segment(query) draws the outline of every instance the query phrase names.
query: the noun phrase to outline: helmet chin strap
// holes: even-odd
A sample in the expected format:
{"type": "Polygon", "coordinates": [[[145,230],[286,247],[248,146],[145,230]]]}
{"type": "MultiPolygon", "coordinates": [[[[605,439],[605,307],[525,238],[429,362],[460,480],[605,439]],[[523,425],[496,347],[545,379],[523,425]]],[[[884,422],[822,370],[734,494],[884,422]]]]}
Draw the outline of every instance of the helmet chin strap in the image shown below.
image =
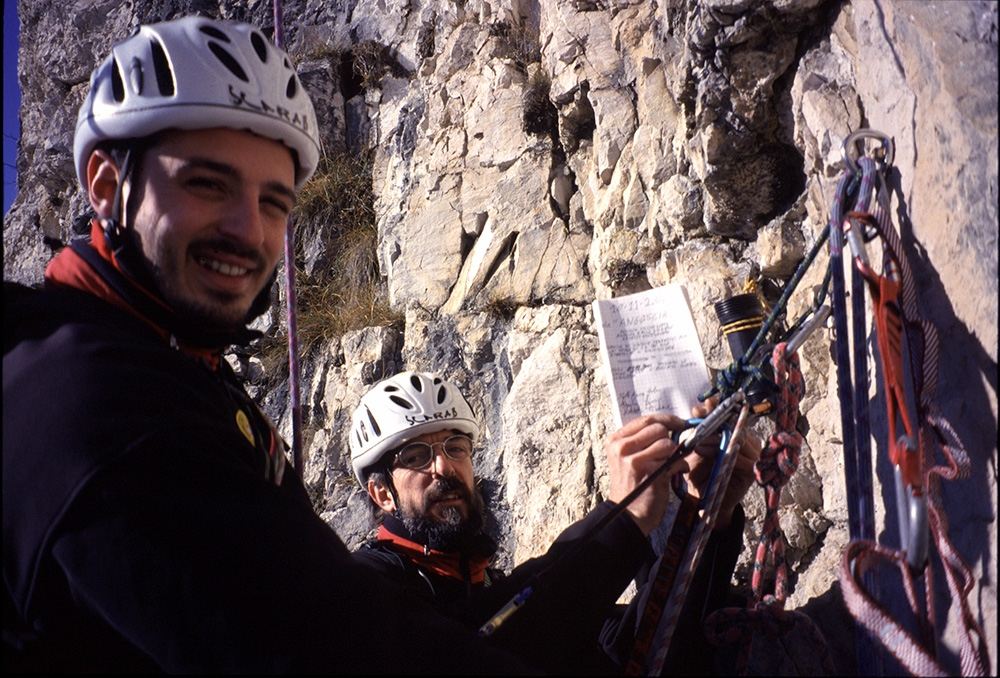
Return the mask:
{"type": "Polygon", "coordinates": [[[100,218],[100,224],[109,243],[117,256],[121,253],[127,240],[126,235],[126,226],[122,211],[122,198],[125,181],[132,170],[133,162],[133,148],[127,148],[120,170],[112,207],[111,218],[100,218]]]}
{"type": "Polygon", "coordinates": [[[107,240],[121,269],[135,281],[150,289],[156,289],[152,274],[146,265],[143,253],[130,232],[131,226],[127,222],[128,208],[123,202],[124,185],[127,180],[131,180],[136,166],[136,158],[142,156],[146,147],[129,146],[126,150],[121,166],[110,218],[100,218],[99,222],[107,240]]]}
{"type": "Polygon", "coordinates": [[[141,250],[130,233],[130,226],[127,222],[127,205],[123,204],[123,196],[125,181],[131,180],[136,166],[136,158],[143,154],[144,149],[131,146],[126,149],[121,166],[110,218],[100,218],[99,223],[119,265],[132,279],[148,287],[153,284],[152,274],[147,267],[141,250]]]}
{"type": "Polygon", "coordinates": [[[397,512],[401,511],[401,505],[398,493],[394,484],[391,472],[390,464],[385,464],[383,468],[383,475],[385,479],[386,485],[392,499],[397,512]]]}

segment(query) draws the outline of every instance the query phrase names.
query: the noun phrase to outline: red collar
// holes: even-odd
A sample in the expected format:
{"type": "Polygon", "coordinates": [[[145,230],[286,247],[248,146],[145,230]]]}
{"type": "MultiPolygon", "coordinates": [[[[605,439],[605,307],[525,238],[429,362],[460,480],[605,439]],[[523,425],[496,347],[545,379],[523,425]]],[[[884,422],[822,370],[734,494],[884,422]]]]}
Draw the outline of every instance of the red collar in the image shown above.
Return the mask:
{"type": "Polygon", "coordinates": [[[393,533],[384,524],[379,527],[377,539],[385,544],[394,551],[409,558],[419,565],[444,576],[466,581],[466,577],[462,573],[462,560],[468,564],[469,572],[468,582],[472,584],[479,584],[484,582],[484,574],[488,564],[488,558],[464,558],[459,552],[449,553],[434,550],[402,537],[393,533]]]}
{"type": "MultiPolygon", "coordinates": [[[[171,343],[184,352],[203,361],[214,370],[218,367],[222,350],[188,345],[178,341],[171,332],[140,312],[130,304],[111,286],[107,280],[70,247],[64,247],[49,263],[45,272],[45,280],[47,288],[72,288],[87,292],[107,302],[132,314],[153,328],[166,342],[171,343]]],[[[91,247],[137,290],[141,291],[154,305],[168,313],[173,312],[165,302],[152,292],[134,281],[121,267],[106,239],[97,219],[91,225],[91,247]]]]}

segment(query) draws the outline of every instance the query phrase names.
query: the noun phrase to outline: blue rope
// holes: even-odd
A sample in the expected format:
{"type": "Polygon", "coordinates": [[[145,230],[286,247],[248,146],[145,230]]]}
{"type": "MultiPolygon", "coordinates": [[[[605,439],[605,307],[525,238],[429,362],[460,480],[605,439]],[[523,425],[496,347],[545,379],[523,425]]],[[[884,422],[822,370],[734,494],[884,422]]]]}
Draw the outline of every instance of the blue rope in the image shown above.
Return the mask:
{"type": "MultiPolygon", "coordinates": [[[[832,275],[832,300],[835,330],[838,390],[841,412],[846,487],[848,498],[849,533],[852,541],[859,539],[875,540],[874,506],[868,401],[867,358],[867,332],[865,318],[864,282],[857,267],[852,265],[852,289],[854,379],[851,378],[851,354],[846,305],[846,293],[843,266],[843,224],[852,193],[856,192],[853,209],[867,209],[877,177],[876,166],[872,158],[860,158],[861,176],[847,168],[838,185],[831,209],[830,224],[830,263],[832,275]]],[[[863,626],[856,624],[857,639],[856,650],[859,675],[884,675],[882,656],[876,641],[863,626]]],[[[878,596],[878,582],[872,571],[863,575],[864,584],[874,596],[878,596]]]]}

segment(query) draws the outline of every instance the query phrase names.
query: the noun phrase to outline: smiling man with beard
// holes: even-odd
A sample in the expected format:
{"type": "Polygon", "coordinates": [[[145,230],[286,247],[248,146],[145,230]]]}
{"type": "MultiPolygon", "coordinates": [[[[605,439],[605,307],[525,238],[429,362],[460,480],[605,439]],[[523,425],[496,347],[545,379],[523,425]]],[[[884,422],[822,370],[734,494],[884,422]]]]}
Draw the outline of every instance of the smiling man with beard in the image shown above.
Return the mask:
{"type": "MultiPolygon", "coordinates": [[[[484,503],[475,482],[472,459],[480,432],[477,416],[455,384],[433,373],[403,372],[376,384],[361,400],[353,415],[350,442],[353,470],[374,504],[385,512],[376,538],[362,545],[354,558],[429,601],[440,611],[477,630],[520,591],[530,584],[533,592],[524,605],[488,638],[532,667],[559,674],[606,674],[622,672],[614,646],[630,643],[634,629],[616,622],[623,609],[615,604],[625,589],[655,558],[648,536],[665,515],[671,492],[670,473],[665,473],[592,539],[591,530],[676,449],[670,433],[683,427],[684,420],[669,414],[650,415],[633,421],[611,435],[606,448],[610,480],[610,498],[563,532],[544,555],[520,564],[509,573],[488,566],[498,546],[483,530],[484,503]],[[573,558],[554,570],[545,571],[565,550],[579,547],[573,558]]],[[[742,544],[743,513],[737,507],[751,481],[753,461],[759,456],[759,442],[746,440],[720,512],[720,523],[699,573],[707,593],[694,602],[698,611],[714,607],[703,603],[725,593],[742,544]]],[[[676,470],[687,473],[689,490],[699,495],[712,457],[693,453],[676,470]]],[[[688,626],[701,629],[696,619],[688,626]]]]}

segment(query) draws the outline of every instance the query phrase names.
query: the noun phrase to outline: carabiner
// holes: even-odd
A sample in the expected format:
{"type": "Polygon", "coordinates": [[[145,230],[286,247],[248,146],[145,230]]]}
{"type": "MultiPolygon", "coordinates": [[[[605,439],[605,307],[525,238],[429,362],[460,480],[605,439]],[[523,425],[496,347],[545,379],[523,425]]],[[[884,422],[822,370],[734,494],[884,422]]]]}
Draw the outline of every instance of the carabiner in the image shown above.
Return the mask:
{"type": "Polygon", "coordinates": [[[793,336],[786,340],[786,353],[790,355],[798,350],[815,330],[825,325],[828,317],[832,314],[831,306],[823,305],[817,309],[809,320],[803,323],[799,329],[793,336]]]}
{"type": "Polygon", "coordinates": [[[852,133],[844,140],[842,148],[842,156],[845,164],[854,175],[860,171],[855,159],[851,153],[851,148],[857,153],[856,143],[860,140],[869,138],[881,140],[881,148],[873,151],[873,157],[876,161],[879,171],[883,171],[892,165],[894,159],[895,149],[893,140],[886,134],[875,130],[867,129],[861,129],[852,133]]]}
{"type": "Polygon", "coordinates": [[[849,214],[844,223],[844,229],[846,238],[854,258],[856,262],[860,262],[863,265],[862,270],[870,268],[870,264],[865,245],[864,235],[859,232],[859,228],[855,224],[849,214]]]}
{"type": "MultiPolygon", "coordinates": [[[[686,447],[693,451],[702,440],[717,431],[721,434],[719,453],[714,462],[708,482],[709,488],[714,483],[720,470],[724,453],[728,446],[731,435],[727,426],[728,422],[726,418],[718,415],[713,418],[711,414],[705,418],[693,418],[686,420],[683,428],[674,431],[671,436],[674,442],[680,447],[686,447]]],[[[683,499],[687,493],[686,484],[679,474],[673,477],[672,487],[678,498],[683,499]]],[[[734,400],[732,396],[715,409],[723,408],[724,413],[729,412],[735,405],[742,405],[743,399],[734,400]]],[[[707,492],[699,501],[699,509],[705,508],[705,503],[708,497],[707,492]]],[[[743,396],[743,391],[736,391],[738,395],[743,396]]]]}
{"type": "Polygon", "coordinates": [[[894,466],[894,476],[896,489],[897,515],[899,525],[901,550],[905,551],[905,560],[911,569],[918,572],[923,570],[928,557],[930,535],[927,508],[927,498],[923,493],[918,494],[912,486],[907,485],[899,466],[894,466]]]}

